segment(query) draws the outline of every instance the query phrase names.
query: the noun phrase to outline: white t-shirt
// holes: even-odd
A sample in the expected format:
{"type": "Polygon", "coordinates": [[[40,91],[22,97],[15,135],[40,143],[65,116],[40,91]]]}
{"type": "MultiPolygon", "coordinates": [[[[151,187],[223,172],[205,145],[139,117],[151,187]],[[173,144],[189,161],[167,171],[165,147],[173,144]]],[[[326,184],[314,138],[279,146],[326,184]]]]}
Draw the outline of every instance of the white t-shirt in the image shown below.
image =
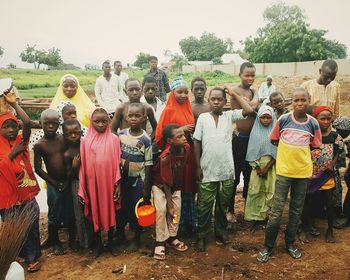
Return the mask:
{"type": "Polygon", "coordinates": [[[114,75],[119,79],[118,92],[120,97],[123,102],[125,102],[129,101],[129,100],[124,90],[125,88],[125,82],[129,77],[127,73],[125,72],[121,72],[120,75],[116,75],[115,73],[111,74],[114,75]]]}
{"type": "Polygon", "coordinates": [[[110,113],[114,112],[116,108],[123,100],[121,96],[119,94],[118,89],[120,81],[116,75],[112,74],[110,80],[108,81],[107,82],[106,78],[102,75],[96,79],[95,88],[95,95],[99,105],[104,108],[110,113]]]}
{"type": "Polygon", "coordinates": [[[210,182],[216,182],[230,179],[234,179],[235,174],[232,150],[232,136],[233,128],[232,123],[246,118],[242,114],[242,109],[238,110],[232,110],[223,112],[223,114],[219,116],[217,127],[213,117],[210,112],[202,113],[198,118],[193,138],[201,142],[202,146],[202,153],[200,161],[200,165],[203,172],[203,183],[210,182]]]}

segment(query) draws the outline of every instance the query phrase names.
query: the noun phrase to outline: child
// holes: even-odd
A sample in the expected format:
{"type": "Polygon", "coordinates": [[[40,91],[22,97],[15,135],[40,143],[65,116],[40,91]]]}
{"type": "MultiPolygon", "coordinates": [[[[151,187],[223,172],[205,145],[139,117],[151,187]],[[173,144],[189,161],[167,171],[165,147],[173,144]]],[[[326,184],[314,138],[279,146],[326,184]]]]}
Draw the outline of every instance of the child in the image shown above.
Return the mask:
{"type": "Polygon", "coordinates": [[[59,255],[65,254],[59,239],[58,230],[63,224],[69,227],[70,240],[69,245],[72,247],[75,241],[74,228],[74,217],[72,214],[73,207],[71,194],[66,175],[63,156],[65,149],[65,142],[63,136],[56,133],[59,126],[59,115],[55,110],[47,109],[41,113],[41,122],[44,133],[44,137],[37,142],[34,147],[34,161],[35,171],[47,184],[48,219],[48,239],[46,244],[47,246],[54,245],[54,254],[59,255]],[[45,164],[46,170],[45,172],[42,166],[42,160],[45,164]]]}
{"type": "Polygon", "coordinates": [[[84,213],[82,209],[82,205],[78,198],[79,177],[80,159],[80,142],[82,133],[80,124],[78,120],[74,119],[70,119],[65,121],[62,125],[63,133],[67,146],[67,148],[64,154],[64,159],[67,175],[67,179],[70,185],[72,190],[72,194],[74,210],[76,230],[79,242],[79,247],[87,249],[88,245],[88,237],[86,229],[85,222],[84,213]]]}
{"type": "MultiPolygon", "coordinates": [[[[0,114],[0,213],[1,219],[4,220],[15,212],[21,211],[23,208],[32,211],[35,216],[21,250],[19,253],[19,257],[24,259],[28,265],[27,271],[32,272],[36,271],[40,269],[40,264],[38,260],[41,256],[40,243],[39,222],[40,210],[35,198],[40,190],[29,159],[29,153],[27,147],[31,131],[30,120],[28,116],[17,103],[15,93],[8,91],[3,96],[4,100],[14,109],[17,115],[22,121],[22,134],[19,134],[19,122],[13,113],[8,113],[0,114]]],[[[16,234],[15,228],[13,233],[16,234]]]]}
{"type": "Polygon", "coordinates": [[[208,100],[211,112],[204,113],[199,116],[194,134],[194,145],[197,169],[196,175],[199,182],[198,205],[198,251],[205,251],[206,242],[206,238],[210,230],[210,225],[213,205],[216,200],[215,213],[215,225],[214,227],[216,240],[218,244],[227,244],[228,242],[225,236],[226,226],[227,228],[226,212],[229,205],[232,194],[232,186],[234,178],[234,165],[233,161],[231,140],[232,136],[232,123],[245,118],[248,114],[253,113],[253,110],[244,99],[236,94],[233,97],[242,109],[223,112],[223,108],[227,101],[226,97],[227,89],[216,87],[210,91],[208,100]]]}
{"type": "Polygon", "coordinates": [[[206,83],[204,79],[200,77],[195,77],[191,82],[191,90],[193,94],[195,99],[191,102],[191,105],[194,117],[196,123],[200,114],[211,111],[208,103],[205,99],[205,94],[207,90],[206,83]]]}
{"type": "Polygon", "coordinates": [[[163,130],[163,137],[165,142],[170,144],[161,154],[152,171],[152,190],[155,208],[156,208],[156,244],[154,252],[154,258],[160,260],[165,260],[165,244],[181,252],[185,251],[189,248],[183,242],[177,239],[178,225],[181,212],[181,191],[184,181],[184,176],[185,166],[189,156],[189,147],[183,130],[179,125],[173,124],[168,124],[163,130]]]}
{"type": "Polygon", "coordinates": [[[145,107],[146,117],[141,127],[146,130],[146,122],[147,118],[150,122],[152,127],[152,134],[151,138],[153,138],[157,124],[155,117],[154,110],[150,105],[142,103],[140,101],[142,93],[142,89],[140,81],[134,78],[129,78],[125,83],[125,91],[129,99],[129,102],[125,102],[117,106],[112,122],[111,127],[113,133],[117,133],[118,129],[122,130],[130,127],[127,121],[127,117],[128,107],[130,103],[140,103],[145,107]]]}
{"type": "Polygon", "coordinates": [[[80,151],[81,166],[79,173],[79,187],[78,194],[84,206],[84,214],[92,221],[95,234],[95,256],[98,257],[102,251],[101,231],[108,231],[108,239],[107,248],[113,255],[113,232],[116,224],[115,215],[115,204],[119,201],[120,187],[119,183],[120,177],[120,141],[118,137],[111,132],[108,113],[104,108],[97,108],[92,113],[90,119],[90,126],[87,136],[81,140],[80,151]]]}
{"type": "MultiPolygon", "coordinates": [[[[311,150],[311,154],[313,163],[313,175],[309,183],[309,187],[308,191],[312,193],[320,190],[321,197],[317,197],[325,201],[328,223],[328,227],[326,235],[326,242],[330,243],[334,243],[333,228],[334,213],[333,200],[333,193],[335,185],[335,175],[334,173],[335,165],[337,161],[339,153],[339,145],[340,137],[336,132],[331,130],[332,112],[330,108],[326,106],[317,106],[313,112],[313,116],[318,120],[322,135],[322,144],[319,148],[311,150]]],[[[310,208],[312,207],[312,201],[316,199],[309,193],[305,203],[303,214],[303,227],[305,234],[309,231],[309,226],[313,225],[313,214],[310,208]]],[[[308,242],[307,235],[304,241],[308,242]]]]}
{"type": "Polygon", "coordinates": [[[293,245],[297,231],[300,218],[303,208],[308,182],[308,178],[312,176],[312,163],[310,149],[310,145],[314,148],[318,148],[322,144],[321,133],[318,123],[314,118],[306,113],[309,103],[309,96],[305,89],[301,88],[296,88],[292,95],[292,100],[293,112],[281,116],[275,125],[271,133],[270,138],[272,142],[278,145],[276,164],[276,172],[277,176],[275,184],[275,192],[265,233],[264,249],[258,253],[257,260],[260,262],[267,262],[274,246],[278,233],[285,203],[290,189],[291,189],[290,197],[289,218],[285,236],[285,244],[288,254],[295,259],[299,259],[302,255],[300,251],[293,245]]]}
{"type": "MultiPolygon", "coordinates": [[[[350,165],[348,165],[344,175],[344,179],[348,189],[344,200],[343,209],[343,213],[345,214],[346,218],[345,222],[336,222],[334,226],[339,229],[342,229],[350,226],[350,165]]],[[[334,120],[333,125],[339,135],[344,139],[348,138],[350,131],[350,117],[346,116],[342,116],[334,120]]],[[[350,140],[345,140],[342,149],[344,155],[341,161],[342,161],[337,168],[342,167],[346,167],[346,158],[350,158],[350,140]]]]}
{"type": "Polygon", "coordinates": [[[195,171],[196,169],[195,164],[195,157],[193,147],[193,143],[191,135],[194,130],[194,118],[188,95],[189,91],[187,84],[182,76],[173,81],[171,84],[171,89],[166,106],[160,118],[156,132],[156,144],[163,150],[168,144],[163,142],[162,131],[167,124],[177,124],[181,126],[185,133],[187,141],[191,148],[191,152],[187,165],[186,163],[185,179],[181,194],[182,204],[181,211],[180,232],[186,231],[191,234],[191,233],[195,232],[197,226],[197,222],[195,202],[196,186],[195,171]]]}
{"type": "Polygon", "coordinates": [[[273,92],[269,97],[270,102],[270,106],[273,108],[277,119],[279,119],[280,116],[284,114],[289,113],[289,111],[285,106],[284,97],[282,93],[280,92],[273,92]]]}
{"type": "MultiPolygon", "coordinates": [[[[243,198],[246,198],[247,194],[251,170],[249,163],[245,160],[249,139],[250,132],[253,126],[255,119],[254,117],[249,116],[244,120],[240,120],[236,122],[236,128],[234,132],[232,143],[233,147],[233,155],[235,167],[235,178],[233,186],[233,191],[231,201],[227,218],[231,223],[235,221],[234,210],[235,198],[237,187],[240,182],[240,175],[243,174],[244,181],[243,192],[243,198]]],[[[239,78],[240,76],[241,84],[233,88],[234,92],[243,98],[247,100],[249,105],[256,111],[259,105],[259,100],[257,91],[251,87],[255,79],[255,66],[249,62],[244,62],[240,67],[239,78]]],[[[231,109],[241,109],[235,98],[231,97],[231,109]]]]}
{"type": "Polygon", "coordinates": [[[117,237],[121,240],[125,239],[124,229],[128,221],[135,234],[130,246],[126,249],[129,253],[139,249],[140,243],[141,228],[137,220],[135,213],[135,207],[137,202],[143,197],[145,204],[148,204],[150,199],[150,170],[152,163],[152,150],[151,139],[142,128],[146,118],[146,109],[144,105],[140,103],[130,103],[127,108],[126,118],[129,128],[120,131],[119,135],[121,143],[121,148],[122,152],[121,157],[122,170],[121,191],[121,208],[117,213],[117,237]]]}
{"type": "Polygon", "coordinates": [[[275,182],[276,176],[275,163],[277,148],[271,142],[269,138],[270,133],[276,122],[276,118],[273,109],[268,106],[262,106],[259,110],[252,130],[250,136],[248,146],[246,159],[252,167],[252,171],[249,183],[248,194],[245,209],[245,220],[258,222],[262,221],[266,221],[268,212],[270,208],[275,189],[275,182]]]}

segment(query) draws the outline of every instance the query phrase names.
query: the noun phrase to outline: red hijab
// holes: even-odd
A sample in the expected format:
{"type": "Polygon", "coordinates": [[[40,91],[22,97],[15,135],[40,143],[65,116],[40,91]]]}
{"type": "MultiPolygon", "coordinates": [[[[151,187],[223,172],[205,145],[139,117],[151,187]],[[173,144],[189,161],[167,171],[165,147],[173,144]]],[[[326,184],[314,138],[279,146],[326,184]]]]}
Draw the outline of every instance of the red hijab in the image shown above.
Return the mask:
{"type": "Polygon", "coordinates": [[[196,123],[194,121],[194,117],[190,103],[188,98],[184,104],[180,104],[176,101],[173,90],[169,95],[169,97],[166,106],[163,111],[158,122],[155,136],[156,142],[159,147],[163,147],[164,145],[162,142],[162,132],[164,128],[169,124],[178,124],[179,126],[183,126],[196,123]]]}
{"type": "MultiPolygon", "coordinates": [[[[18,135],[15,140],[9,140],[1,135],[0,136],[0,209],[9,208],[16,204],[31,200],[37,195],[40,190],[30,162],[28,149],[24,151],[11,161],[8,156],[15,147],[23,140],[22,135],[18,135]]],[[[2,127],[5,121],[12,120],[19,124],[17,118],[11,113],[8,113],[0,115],[0,127],[2,127]]]]}

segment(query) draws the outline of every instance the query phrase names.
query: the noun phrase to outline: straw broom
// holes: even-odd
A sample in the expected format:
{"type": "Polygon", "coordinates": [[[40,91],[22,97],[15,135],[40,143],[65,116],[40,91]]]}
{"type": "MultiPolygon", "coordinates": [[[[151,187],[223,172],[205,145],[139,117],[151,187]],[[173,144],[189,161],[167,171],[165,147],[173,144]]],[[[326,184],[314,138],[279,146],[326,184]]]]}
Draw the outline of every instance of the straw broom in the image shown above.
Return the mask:
{"type": "Polygon", "coordinates": [[[32,224],[35,220],[37,218],[34,209],[29,205],[31,204],[27,204],[21,208],[23,209],[11,209],[9,213],[5,213],[7,214],[5,221],[0,221],[0,279],[4,279],[12,262],[16,259],[22,247],[27,236],[29,230],[32,224]]]}

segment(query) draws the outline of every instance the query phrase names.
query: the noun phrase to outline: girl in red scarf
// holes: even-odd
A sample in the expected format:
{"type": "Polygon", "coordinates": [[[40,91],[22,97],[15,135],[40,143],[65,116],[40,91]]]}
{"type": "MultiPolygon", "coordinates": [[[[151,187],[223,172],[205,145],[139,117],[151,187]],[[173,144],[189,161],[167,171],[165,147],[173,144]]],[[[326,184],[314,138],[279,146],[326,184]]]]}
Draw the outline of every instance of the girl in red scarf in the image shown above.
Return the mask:
{"type": "Polygon", "coordinates": [[[23,123],[22,134],[19,134],[19,123],[16,117],[11,113],[7,113],[0,115],[0,215],[4,221],[10,213],[22,209],[25,205],[29,205],[35,212],[35,220],[30,229],[26,240],[20,252],[19,257],[23,258],[28,264],[28,271],[36,271],[41,267],[37,260],[41,255],[40,245],[39,218],[40,210],[35,198],[40,190],[29,160],[29,153],[27,147],[31,131],[30,120],[28,116],[16,102],[16,97],[14,93],[9,92],[5,95],[5,100],[12,106],[23,123]]]}
{"type": "Polygon", "coordinates": [[[197,222],[196,219],[195,196],[196,190],[197,192],[195,174],[196,167],[195,160],[192,137],[195,121],[188,95],[189,91],[186,83],[182,77],[179,77],[172,82],[170,86],[172,91],[169,94],[166,106],[161,115],[157,127],[155,136],[157,145],[163,150],[167,146],[162,139],[162,130],[169,124],[176,124],[182,127],[186,135],[187,141],[190,146],[190,157],[186,166],[185,172],[184,185],[181,191],[182,201],[182,205],[180,227],[180,231],[184,230],[184,226],[190,232],[195,231],[197,222]]]}

